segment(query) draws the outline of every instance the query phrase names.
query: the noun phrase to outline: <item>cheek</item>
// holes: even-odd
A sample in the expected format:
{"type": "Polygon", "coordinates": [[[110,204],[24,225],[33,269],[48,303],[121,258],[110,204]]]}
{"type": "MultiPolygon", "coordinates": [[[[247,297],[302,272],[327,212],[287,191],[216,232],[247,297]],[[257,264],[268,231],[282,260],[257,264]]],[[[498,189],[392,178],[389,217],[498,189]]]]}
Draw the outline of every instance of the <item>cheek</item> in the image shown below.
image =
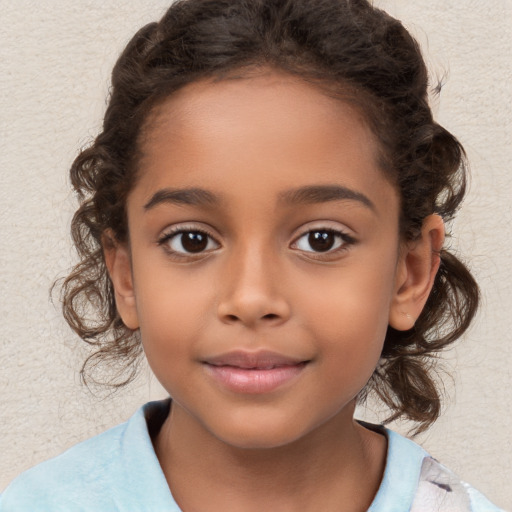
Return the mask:
{"type": "Polygon", "coordinates": [[[367,366],[371,373],[379,359],[387,330],[394,282],[393,278],[395,261],[391,260],[386,264],[362,265],[357,269],[353,267],[342,269],[326,278],[320,287],[311,285],[304,288],[310,292],[303,295],[301,309],[309,313],[301,316],[309,321],[308,328],[312,335],[326,344],[326,352],[340,361],[349,370],[367,366]]]}
{"type": "Polygon", "coordinates": [[[394,287],[394,261],[388,264],[374,265],[374,269],[367,265],[349,266],[328,272],[323,277],[311,276],[310,282],[304,284],[302,291],[296,290],[295,297],[301,297],[302,307],[308,308],[310,312],[307,317],[316,321],[326,329],[341,329],[345,332],[362,329],[369,332],[373,329],[382,330],[378,327],[385,323],[386,328],[394,287]]]}
{"type": "Polygon", "coordinates": [[[136,296],[141,335],[145,351],[151,364],[151,359],[173,359],[180,353],[193,351],[200,334],[207,329],[208,312],[211,308],[213,290],[198,278],[194,279],[189,276],[177,274],[165,275],[165,269],[158,272],[147,272],[139,273],[141,286],[136,286],[136,296]]]}

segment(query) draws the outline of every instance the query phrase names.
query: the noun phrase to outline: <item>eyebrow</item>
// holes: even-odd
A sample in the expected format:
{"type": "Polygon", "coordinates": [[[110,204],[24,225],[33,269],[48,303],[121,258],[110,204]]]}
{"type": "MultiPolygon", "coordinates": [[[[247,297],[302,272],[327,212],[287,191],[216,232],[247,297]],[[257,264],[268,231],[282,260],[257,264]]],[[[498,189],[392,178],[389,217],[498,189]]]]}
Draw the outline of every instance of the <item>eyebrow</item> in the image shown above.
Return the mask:
{"type": "Polygon", "coordinates": [[[216,205],[220,202],[220,198],[216,195],[206,190],[200,188],[172,189],[166,188],[156,192],[144,206],[145,211],[149,210],[162,203],[183,204],[197,206],[209,206],[216,205]]]}
{"type": "MultiPolygon", "coordinates": [[[[290,205],[311,204],[343,200],[352,200],[357,201],[375,212],[375,205],[368,197],[361,193],[340,185],[311,185],[285,191],[279,194],[280,201],[290,205]]],[[[219,196],[207,190],[200,188],[172,189],[166,188],[156,192],[144,206],[146,211],[151,209],[160,204],[166,203],[177,204],[183,204],[195,206],[213,206],[217,205],[221,202],[219,196]]]]}
{"type": "Polygon", "coordinates": [[[302,204],[310,204],[327,202],[331,201],[348,200],[358,201],[375,212],[375,205],[366,195],[346,187],[337,185],[313,185],[290,190],[280,194],[280,199],[284,202],[291,205],[302,204]]]}

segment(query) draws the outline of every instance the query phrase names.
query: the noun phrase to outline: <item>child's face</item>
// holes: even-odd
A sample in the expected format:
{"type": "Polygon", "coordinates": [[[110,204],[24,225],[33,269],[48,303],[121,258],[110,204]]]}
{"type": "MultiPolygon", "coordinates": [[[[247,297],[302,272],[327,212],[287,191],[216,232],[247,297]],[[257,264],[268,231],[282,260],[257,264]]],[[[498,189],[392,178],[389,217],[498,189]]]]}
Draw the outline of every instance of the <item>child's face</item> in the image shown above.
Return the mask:
{"type": "Polygon", "coordinates": [[[389,321],[404,272],[400,248],[398,194],[377,165],[377,143],[353,109],[286,75],[271,74],[254,78],[196,83],[173,95],[154,116],[143,139],[140,177],[127,202],[130,250],[118,249],[114,270],[118,307],[127,326],[140,329],[144,348],[153,371],[174,400],[173,415],[232,445],[250,447],[283,445],[334,421],[351,421],[355,397],[369,379],[379,359],[389,321]]]}

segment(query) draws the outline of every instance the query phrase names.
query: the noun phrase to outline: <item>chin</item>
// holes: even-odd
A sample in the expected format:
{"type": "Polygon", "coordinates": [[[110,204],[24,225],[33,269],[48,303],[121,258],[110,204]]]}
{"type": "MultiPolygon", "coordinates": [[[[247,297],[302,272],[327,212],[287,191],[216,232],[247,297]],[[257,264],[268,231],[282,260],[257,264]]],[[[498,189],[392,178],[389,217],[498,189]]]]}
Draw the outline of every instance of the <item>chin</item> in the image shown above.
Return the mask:
{"type": "Polygon", "coordinates": [[[260,417],[259,420],[253,421],[246,420],[238,422],[234,421],[220,428],[211,431],[218,439],[226,444],[236,448],[244,449],[260,450],[278,448],[292,444],[307,435],[310,431],[306,428],[302,428],[296,422],[284,421],[262,421],[260,417]]]}
{"type": "Polygon", "coordinates": [[[247,450],[266,450],[280,448],[291,444],[301,438],[301,436],[285,435],[279,435],[275,432],[264,433],[260,432],[245,432],[223,437],[218,437],[221,441],[235,448],[247,450]]]}

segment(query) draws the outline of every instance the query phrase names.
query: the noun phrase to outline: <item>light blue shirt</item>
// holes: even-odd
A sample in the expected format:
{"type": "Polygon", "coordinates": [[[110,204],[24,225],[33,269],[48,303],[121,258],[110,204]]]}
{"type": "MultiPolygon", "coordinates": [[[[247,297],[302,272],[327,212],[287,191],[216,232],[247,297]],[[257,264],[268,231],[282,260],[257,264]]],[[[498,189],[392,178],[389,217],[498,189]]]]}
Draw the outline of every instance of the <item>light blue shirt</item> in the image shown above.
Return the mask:
{"type": "MultiPolygon", "coordinates": [[[[0,512],[118,512],[181,512],[172,495],[156,456],[148,429],[156,422],[160,425],[168,411],[169,401],[149,402],[137,411],[128,422],[124,423],[73,447],[59,456],[42,463],[23,473],[12,482],[0,497],[0,512]]],[[[435,461],[417,444],[387,429],[383,429],[388,439],[388,448],[385,472],[380,488],[368,512],[500,512],[485,497],[459,479],[448,470],[435,461]]]]}

